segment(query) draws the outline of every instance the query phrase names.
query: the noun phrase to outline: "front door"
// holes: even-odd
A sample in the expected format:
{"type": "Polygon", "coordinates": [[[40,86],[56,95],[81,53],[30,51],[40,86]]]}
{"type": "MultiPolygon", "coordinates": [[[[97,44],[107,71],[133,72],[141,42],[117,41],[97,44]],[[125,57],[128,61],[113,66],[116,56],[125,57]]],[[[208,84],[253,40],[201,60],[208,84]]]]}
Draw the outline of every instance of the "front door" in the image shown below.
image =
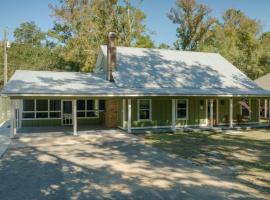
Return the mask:
{"type": "MultiPolygon", "coordinates": [[[[217,118],[216,120],[217,112],[217,102],[214,98],[213,103],[213,125],[216,126],[217,124],[217,118]]],[[[208,117],[208,124],[210,124],[210,115],[211,117],[210,112],[210,100],[209,98],[207,107],[208,117]]]]}
{"type": "Polygon", "coordinates": [[[73,124],[72,115],[73,111],[72,113],[72,101],[70,100],[64,100],[62,106],[63,113],[62,120],[63,125],[71,125],[73,124]]]}

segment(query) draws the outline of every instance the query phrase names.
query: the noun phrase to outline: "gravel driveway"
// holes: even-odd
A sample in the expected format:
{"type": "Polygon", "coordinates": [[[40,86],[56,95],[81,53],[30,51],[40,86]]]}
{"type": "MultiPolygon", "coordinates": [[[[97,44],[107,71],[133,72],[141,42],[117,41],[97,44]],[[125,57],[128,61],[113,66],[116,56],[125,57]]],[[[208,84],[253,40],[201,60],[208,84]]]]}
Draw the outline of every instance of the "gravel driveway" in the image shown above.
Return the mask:
{"type": "Polygon", "coordinates": [[[136,137],[117,130],[93,133],[79,136],[57,135],[31,137],[27,136],[14,139],[9,149],[0,160],[0,200],[25,199],[29,200],[36,199],[145,199],[201,199],[266,199],[268,197],[258,196],[255,190],[240,183],[230,179],[230,175],[231,171],[214,167],[210,168],[203,168],[194,165],[187,161],[181,159],[157,149],[142,144],[141,140],[136,137]]]}

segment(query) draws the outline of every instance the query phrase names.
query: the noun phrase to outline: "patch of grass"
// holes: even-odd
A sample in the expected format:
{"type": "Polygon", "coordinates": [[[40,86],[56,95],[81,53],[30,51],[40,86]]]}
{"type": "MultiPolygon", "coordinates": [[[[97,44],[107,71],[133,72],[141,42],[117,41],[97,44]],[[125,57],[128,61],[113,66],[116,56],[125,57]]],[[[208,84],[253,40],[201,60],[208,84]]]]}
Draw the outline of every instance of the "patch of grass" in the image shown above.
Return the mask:
{"type": "Polygon", "coordinates": [[[146,143],[162,149],[168,152],[190,160],[194,163],[198,165],[214,166],[235,168],[235,177],[250,184],[254,185],[263,189],[270,193],[270,129],[259,129],[255,130],[230,132],[228,133],[202,132],[181,132],[171,133],[147,134],[143,136],[146,143]]]}

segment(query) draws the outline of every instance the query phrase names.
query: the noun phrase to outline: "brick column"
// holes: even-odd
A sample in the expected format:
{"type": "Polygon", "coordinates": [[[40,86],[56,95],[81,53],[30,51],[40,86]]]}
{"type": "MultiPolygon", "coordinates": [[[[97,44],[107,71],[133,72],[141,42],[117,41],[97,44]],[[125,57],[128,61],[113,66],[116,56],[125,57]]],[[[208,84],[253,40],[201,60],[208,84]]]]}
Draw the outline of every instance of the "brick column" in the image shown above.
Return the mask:
{"type": "Polygon", "coordinates": [[[118,123],[118,100],[116,99],[107,99],[105,105],[106,105],[105,120],[105,126],[108,128],[117,128],[119,124],[118,123]]]}

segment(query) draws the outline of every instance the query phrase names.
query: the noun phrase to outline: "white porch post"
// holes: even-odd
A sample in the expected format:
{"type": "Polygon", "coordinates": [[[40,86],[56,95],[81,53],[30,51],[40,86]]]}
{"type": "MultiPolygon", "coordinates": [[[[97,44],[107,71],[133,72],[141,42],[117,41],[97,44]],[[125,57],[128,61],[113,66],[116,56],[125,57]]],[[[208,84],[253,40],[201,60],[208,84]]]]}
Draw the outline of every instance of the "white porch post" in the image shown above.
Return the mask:
{"type": "Polygon", "coordinates": [[[269,108],[268,111],[269,125],[270,125],[270,98],[268,101],[269,104],[268,107],[269,108]]]}
{"type": "Polygon", "coordinates": [[[264,116],[267,120],[268,112],[268,101],[269,100],[265,99],[264,107],[265,106],[264,108],[265,112],[264,111],[264,116]]]}
{"type": "Polygon", "coordinates": [[[131,99],[128,99],[128,133],[131,133],[131,113],[132,115],[131,110],[132,110],[131,103],[131,99]]]}
{"type": "Polygon", "coordinates": [[[210,128],[213,128],[213,99],[210,99],[210,128]]]}
{"type": "Polygon", "coordinates": [[[10,138],[14,138],[16,134],[16,130],[15,115],[15,100],[12,100],[11,98],[10,103],[10,138]]]}
{"type": "Polygon", "coordinates": [[[172,99],[172,130],[175,131],[176,129],[176,100],[174,99],[172,99]]]}
{"type": "Polygon", "coordinates": [[[20,99],[19,102],[19,128],[23,127],[22,126],[22,114],[23,104],[23,100],[20,99]]]}
{"type": "Polygon", "coordinates": [[[230,108],[229,113],[229,127],[232,128],[233,128],[233,99],[230,99],[229,102],[229,110],[230,108]]]}
{"type": "Polygon", "coordinates": [[[77,134],[77,100],[73,100],[72,102],[73,112],[73,135],[76,136],[77,134]]]}
{"type": "Polygon", "coordinates": [[[123,119],[122,123],[122,127],[125,128],[126,126],[125,127],[126,115],[126,99],[123,99],[122,102],[122,121],[123,119]]]}
{"type": "Polygon", "coordinates": [[[219,101],[220,100],[216,99],[216,125],[219,125],[219,101]]]}

